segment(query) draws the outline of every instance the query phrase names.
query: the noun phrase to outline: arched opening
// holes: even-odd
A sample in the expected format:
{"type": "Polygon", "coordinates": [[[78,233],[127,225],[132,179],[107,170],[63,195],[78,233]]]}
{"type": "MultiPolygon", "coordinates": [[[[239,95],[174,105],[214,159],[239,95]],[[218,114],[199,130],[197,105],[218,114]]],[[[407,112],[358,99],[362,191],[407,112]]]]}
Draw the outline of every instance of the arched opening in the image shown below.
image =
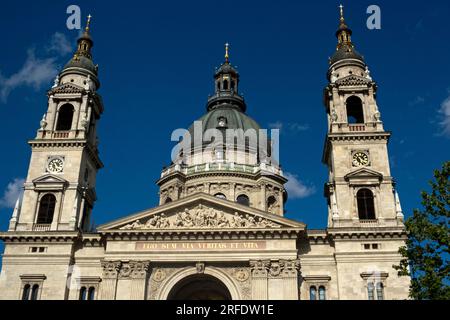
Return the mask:
{"type": "Polygon", "coordinates": [[[324,286],[320,286],[319,289],[319,300],[326,300],[326,290],[324,286]]]}
{"type": "Polygon", "coordinates": [[[47,195],[43,196],[40,202],[37,221],[36,223],[39,224],[51,224],[53,220],[54,213],[56,204],[56,197],[52,194],[45,194],[47,195]]]}
{"type": "Polygon", "coordinates": [[[363,111],[362,102],[360,98],[356,96],[352,96],[347,99],[346,104],[347,115],[348,123],[351,124],[360,124],[364,123],[364,116],[363,111]]]}
{"type": "Polygon", "coordinates": [[[220,281],[212,276],[206,275],[194,275],[186,278],[182,280],[173,287],[168,296],[168,300],[231,300],[231,295],[229,291],[225,285],[220,281]]]}
{"type": "Polygon", "coordinates": [[[88,300],[95,300],[95,289],[94,287],[90,287],[88,291],[88,300]]]}
{"type": "Polygon", "coordinates": [[[218,193],[214,195],[216,198],[222,199],[226,200],[227,199],[225,195],[221,193],[218,193]]]}
{"type": "Polygon", "coordinates": [[[270,196],[267,200],[267,209],[268,211],[273,213],[274,211],[275,213],[277,203],[277,199],[273,196],[270,196]]]}
{"type": "Polygon", "coordinates": [[[374,200],[373,193],[368,189],[360,189],[357,193],[357,202],[359,219],[362,220],[373,220],[375,219],[375,215],[374,200]]]}
{"type": "Polygon", "coordinates": [[[86,300],[86,295],[87,291],[86,287],[81,287],[80,290],[79,296],[79,300],[86,300]]]}
{"type": "Polygon", "coordinates": [[[22,298],[22,300],[29,300],[30,291],[31,287],[30,284],[26,284],[23,289],[22,298]]]}
{"type": "Polygon", "coordinates": [[[66,131],[71,130],[72,126],[73,117],[74,113],[74,109],[72,105],[70,104],[64,104],[64,105],[60,107],[58,115],[58,120],[56,128],[57,131],[66,131]]]}
{"type": "Polygon", "coordinates": [[[38,298],[39,285],[35,284],[36,285],[33,285],[31,292],[31,296],[30,300],[37,300],[38,298]]]}
{"type": "Polygon", "coordinates": [[[236,202],[242,205],[248,206],[250,205],[250,201],[248,196],[243,194],[237,197],[236,202]]]}
{"type": "Polygon", "coordinates": [[[171,201],[173,200],[169,197],[168,196],[165,200],[165,204],[173,202],[171,201]]]}
{"type": "Polygon", "coordinates": [[[376,285],[377,297],[378,300],[384,300],[384,287],[382,283],[380,282],[379,281],[376,285]]]}
{"type": "Polygon", "coordinates": [[[310,289],[310,300],[317,300],[317,290],[315,286],[311,286],[310,289]]]}
{"type": "Polygon", "coordinates": [[[223,90],[228,90],[229,87],[228,80],[224,80],[223,83],[223,90]]]}
{"type": "Polygon", "coordinates": [[[372,282],[368,283],[367,287],[368,291],[368,300],[374,300],[374,286],[372,282]]]}

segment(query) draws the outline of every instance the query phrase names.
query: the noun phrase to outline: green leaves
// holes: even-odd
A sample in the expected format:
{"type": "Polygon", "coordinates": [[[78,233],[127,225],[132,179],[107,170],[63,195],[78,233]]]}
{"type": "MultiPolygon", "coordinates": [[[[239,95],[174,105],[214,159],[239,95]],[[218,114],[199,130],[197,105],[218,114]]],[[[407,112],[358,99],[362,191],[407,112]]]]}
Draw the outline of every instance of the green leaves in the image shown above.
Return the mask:
{"type": "Polygon", "coordinates": [[[408,238],[406,242],[406,246],[398,249],[403,258],[398,266],[394,266],[400,276],[411,276],[410,297],[414,299],[425,300],[425,299],[436,300],[450,299],[450,268],[449,264],[450,254],[449,250],[450,234],[449,230],[450,208],[450,183],[449,179],[450,171],[450,160],[443,165],[442,171],[434,170],[434,181],[430,181],[431,193],[422,192],[422,200],[423,210],[414,210],[413,216],[406,220],[405,224],[408,234],[408,238]]]}

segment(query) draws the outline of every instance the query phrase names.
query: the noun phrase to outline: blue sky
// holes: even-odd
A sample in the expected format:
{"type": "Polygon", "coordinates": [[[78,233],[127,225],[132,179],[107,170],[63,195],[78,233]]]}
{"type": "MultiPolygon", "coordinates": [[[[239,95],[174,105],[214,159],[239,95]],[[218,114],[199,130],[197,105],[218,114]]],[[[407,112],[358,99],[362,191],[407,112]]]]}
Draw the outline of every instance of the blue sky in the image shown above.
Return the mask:
{"type": "MultiPolygon", "coordinates": [[[[71,4],[79,4],[84,15],[93,14],[92,33],[94,41],[94,59],[100,68],[101,92],[106,109],[99,126],[100,150],[105,167],[99,174],[97,186],[98,200],[94,209],[94,222],[100,224],[156,205],[158,201],[156,182],[163,166],[168,165],[173,144],[170,140],[171,132],[177,128],[186,128],[204,113],[207,97],[213,90],[212,73],[223,60],[223,43],[231,43],[231,62],[238,66],[241,76],[240,90],[244,92],[249,114],[264,127],[282,126],[281,135],[280,158],[284,169],[294,181],[287,206],[287,216],[305,222],[309,228],[326,228],[326,204],[322,190],[327,178],[327,168],[320,162],[326,130],[326,117],[322,99],[328,57],[335,51],[336,39],[334,34],[338,24],[338,1],[172,1],[146,2],[130,0],[123,4],[94,1],[78,1],[1,2],[0,24],[3,45],[0,51],[0,110],[2,145],[0,161],[0,230],[5,230],[12,212],[11,205],[17,196],[17,184],[26,176],[31,150],[25,141],[34,137],[41,118],[47,107],[46,90],[50,88],[57,70],[69,60],[78,32],[66,28],[66,7],[71,4]]],[[[420,191],[426,189],[433,170],[450,158],[450,53],[449,28],[450,4],[446,1],[348,1],[344,3],[346,19],[353,31],[353,40],[358,51],[364,55],[378,86],[378,103],[386,129],[393,133],[389,148],[392,168],[405,214],[420,206],[420,191]],[[381,30],[366,29],[366,9],[372,3],[381,7],[381,30]]]]}

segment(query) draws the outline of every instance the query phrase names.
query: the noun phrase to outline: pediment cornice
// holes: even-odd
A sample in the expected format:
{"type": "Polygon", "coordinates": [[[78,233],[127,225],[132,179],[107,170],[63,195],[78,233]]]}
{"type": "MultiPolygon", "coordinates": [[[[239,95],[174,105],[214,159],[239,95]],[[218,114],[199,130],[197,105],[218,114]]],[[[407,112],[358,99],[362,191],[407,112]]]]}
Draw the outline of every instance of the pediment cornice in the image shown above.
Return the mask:
{"type": "Polygon", "coordinates": [[[64,84],[63,84],[51,89],[48,93],[49,95],[60,94],[81,94],[85,93],[85,89],[75,84],[71,83],[66,83],[64,84]]]}
{"type": "Polygon", "coordinates": [[[101,233],[128,233],[193,232],[207,233],[212,232],[240,232],[244,230],[263,231],[287,230],[290,229],[300,231],[305,230],[305,225],[302,223],[229,201],[217,198],[205,193],[197,193],[193,195],[173,202],[134,214],[110,223],[100,226],[97,230],[101,233]]]}

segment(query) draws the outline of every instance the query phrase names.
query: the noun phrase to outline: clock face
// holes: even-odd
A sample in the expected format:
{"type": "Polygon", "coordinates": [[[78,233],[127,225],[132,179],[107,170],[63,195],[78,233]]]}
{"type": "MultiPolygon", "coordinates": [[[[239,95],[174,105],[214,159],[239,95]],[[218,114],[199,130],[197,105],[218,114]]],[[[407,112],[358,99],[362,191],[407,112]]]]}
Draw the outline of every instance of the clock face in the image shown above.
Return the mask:
{"type": "Polygon", "coordinates": [[[357,167],[360,166],[367,166],[369,163],[369,157],[367,153],[363,152],[355,152],[353,155],[352,164],[357,167]]]}
{"type": "Polygon", "coordinates": [[[64,163],[63,159],[61,158],[52,158],[48,163],[47,168],[48,172],[53,173],[60,173],[63,171],[64,163]]]}

